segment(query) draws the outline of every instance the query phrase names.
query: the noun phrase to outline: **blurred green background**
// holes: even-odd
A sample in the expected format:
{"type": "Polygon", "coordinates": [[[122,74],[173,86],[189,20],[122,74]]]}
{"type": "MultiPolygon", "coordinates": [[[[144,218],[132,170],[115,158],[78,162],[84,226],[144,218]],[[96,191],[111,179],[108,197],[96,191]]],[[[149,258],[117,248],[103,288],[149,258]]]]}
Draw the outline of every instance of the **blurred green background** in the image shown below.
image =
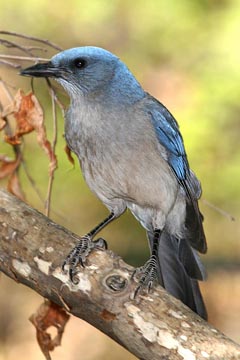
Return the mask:
{"type": "MultiPolygon", "coordinates": [[[[191,166],[201,181],[203,190],[203,199],[199,202],[205,218],[205,227],[209,250],[203,261],[208,271],[209,279],[202,287],[209,313],[209,321],[233,339],[240,342],[240,243],[239,239],[240,157],[239,141],[240,127],[240,48],[239,44],[240,28],[240,0],[166,0],[112,1],[102,0],[34,1],[0,0],[0,29],[14,31],[51,40],[64,48],[86,45],[93,45],[103,47],[117,54],[128,66],[142,84],[144,88],[167,106],[179,122],[191,166]],[[207,205],[206,201],[233,215],[237,221],[232,221],[207,205]]],[[[51,218],[79,234],[84,234],[106,215],[107,211],[89,190],[84,182],[76,159],[74,169],[64,154],[63,121],[59,112],[59,131],[57,154],[59,165],[54,181],[51,218]]],[[[41,301],[40,297],[21,285],[16,285],[2,275],[0,282],[0,360],[25,359],[44,359],[35,340],[34,329],[27,319],[41,301]]],[[[66,328],[62,347],[53,352],[53,359],[133,359],[135,358],[95,329],[78,319],[72,319],[66,328]]],[[[127,213],[101,233],[106,238],[111,249],[118,253],[128,262],[134,265],[141,265],[149,255],[145,232],[130,214],[127,213]]],[[[43,196],[46,194],[48,178],[48,160],[37,144],[35,134],[30,134],[25,140],[25,156],[29,170],[43,196]]],[[[52,136],[51,104],[44,80],[36,80],[33,86],[46,111],[46,124],[50,140],[52,136]]],[[[17,77],[17,72],[1,66],[0,77],[15,86],[30,90],[30,80],[17,77]]],[[[43,212],[43,204],[22,171],[21,177],[28,202],[43,212]]],[[[12,154],[0,135],[0,153],[12,154]]],[[[7,53],[6,49],[1,46],[1,53],[7,53]]],[[[3,180],[0,186],[6,186],[3,180]]],[[[38,54],[45,57],[49,54],[38,54]]]]}

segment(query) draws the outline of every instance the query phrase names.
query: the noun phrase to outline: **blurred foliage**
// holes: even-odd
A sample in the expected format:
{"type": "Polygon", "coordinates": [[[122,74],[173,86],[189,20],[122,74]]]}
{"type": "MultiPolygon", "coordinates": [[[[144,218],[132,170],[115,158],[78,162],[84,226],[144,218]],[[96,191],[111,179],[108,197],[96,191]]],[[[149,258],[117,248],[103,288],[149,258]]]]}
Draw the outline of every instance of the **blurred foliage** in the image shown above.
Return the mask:
{"type": "MultiPolygon", "coordinates": [[[[126,63],[143,85],[146,90],[155,96],[169,108],[180,124],[191,166],[201,180],[203,189],[203,197],[234,216],[237,220],[233,222],[201,202],[200,206],[205,217],[205,227],[210,251],[203,259],[211,273],[214,263],[226,268],[233,263],[239,270],[240,262],[239,220],[240,212],[239,202],[240,194],[240,156],[239,145],[240,123],[239,119],[240,107],[240,49],[239,45],[240,25],[240,0],[140,0],[136,1],[118,0],[92,0],[87,2],[82,0],[56,1],[39,0],[21,2],[0,0],[0,21],[2,29],[20,32],[52,40],[64,48],[87,45],[101,46],[115,53],[126,63]]],[[[63,121],[59,122],[59,135],[57,153],[59,164],[55,177],[52,205],[52,218],[79,234],[85,233],[107,214],[106,210],[90,191],[84,182],[76,160],[75,168],[69,163],[64,152],[63,121]]],[[[110,247],[134,265],[143,263],[148,254],[145,232],[128,212],[102,232],[108,241],[110,247]]],[[[34,133],[25,144],[28,167],[42,194],[46,192],[48,172],[48,160],[36,144],[34,133]]],[[[50,138],[52,133],[51,122],[51,106],[43,80],[38,80],[33,82],[35,90],[46,109],[46,124],[50,138]]],[[[28,80],[17,77],[14,71],[1,67],[1,77],[7,76],[8,83],[30,89],[28,80]]],[[[28,201],[42,211],[43,205],[23,174],[21,175],[28,201]]],[[[0,148],[8,151],[0,137],[0,148]]],[[[234,337],[240,339],[239,328],[234,337]]]]}

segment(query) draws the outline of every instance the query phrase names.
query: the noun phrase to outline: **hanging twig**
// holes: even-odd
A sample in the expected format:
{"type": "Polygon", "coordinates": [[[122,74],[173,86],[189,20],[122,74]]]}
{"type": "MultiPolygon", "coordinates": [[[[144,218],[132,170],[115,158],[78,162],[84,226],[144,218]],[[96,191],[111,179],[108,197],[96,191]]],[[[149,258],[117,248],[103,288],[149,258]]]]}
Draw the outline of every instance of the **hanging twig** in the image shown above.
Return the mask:
{"type": "Polygon", "coordinates": [[[0,60],[0,64],[10,67],[17,69],[20,69],[21,67],[21,65],[17,64],[4,60],[0,60]]]}
{"type": "Polygon", "coordinates": [[[25,160],[23,158],[22,164],[23,168],[28,180],[30,183],[32,187],[38,196],[41,202],[44,204],[44,199],[38,187],[37,186],[35,181],[31,175],[28,169],[28,167],[25,160]]]}
{"type": "Polygon", "coordinates": [[[4,54],[0,54],[0,59],[8,59],[12,60],[27,61],[32,61],[36,62],[41,61],[48,61],[51,59],[44,58],[33,56],[24,56],[12,55],[4,54]]]}
{"type": "Polygon", "coordinates": [[[26,39],[31,40],[38,42],[39,42],[55,49],[61,51],[62,49],[61,47],[54,43],[46,39],[41,39],[36,37],[30,36],[24,34],[20,34],[15,32],[10,31],[6,31],[0,30],[0,34],[12,36],[16,36],[17,37],[26,39]]]}
{"type": "MultiPolygon", "coordinates": [[[[4,46],[8,48],[17,50],[20,54],[0,54],[0,64],[15,68],[22,68],[21,62],[26,61],[36,62],[45,61],[43,62],[49,61],[49,59],[36,56],[33,52],[36,51],[42,51],[47,52],[49,49],[43,47],[32,45],[24,45],[20,44],[15,41],[10,41],[7,39],[0,38],[0,45],[4,46]],[[24,53],[30,56],[22,56],[21,53],[24,53]]],[[[52,102],[53,120],[53,130],[54,132],[52,144],[47,145],[48,141],[46,139],[45,148],[50,158],[49,181],[48,183],[47,196],[44,207],[46,215],[49,215],[51,202],[51,198],[54,175],[54,173],[57,167],[57,162],[55,153],[55,149],[57,141],[57,124],[56,103],[60,108],[63,113],[64,111],[64,106],[58,98],[55,90],[49,80],[47,83],[52,102]]],[[[41,39],[23,34],[19,34],[15,32],[7,31],[0,31],[0,35],[13,36],[17,38],[20,38],[37,42],[56,50],[62,50],[59,46],[49,41],[50,40],[41,39]]],[[[31,185],[38,195],[42,201],[42,197],[35,183],[28,170],[26,164],[21,156],[22,161],[21,164],[31,185]]],[[[5,106],[3,116],[5,112],[7,117],[2,120],[6,120],[5,131],[7,137],[11,138],[13,132],[7,118],[8,114],[5,106]]],[[[2,82],[2,85],[8,97],[11,107],[13,103],[13,98],[6,84],[2,82]]],[[[16,153],[21,151],[19,145],[12,144],[16,153]]],[[[24,137],[22,137],[22,141],[24,141],[24,137]]]]}
{"type": "Polygon", "coordinates": [[[14,42],[4,39],[0,39],[0,44],[1,44],[6,47],[9,48],[14,48],[26,53],[27,54],[31,56],[33,56],[33,54],[31,52],[30,47],[25,47],[27,46],[20,45],[14,42]]]}
{"type": "Polygon", "coordinates": [[[51,98],[52,102],[52,108],[53,128],[53,138],[51,146],[52,146],[52,153],[54,154],[54,158],[50,163],[49,179],[48,183],[47,196],[45,203],[45,215],[49,217],[51,200],[53,182],[54,178],[54,173],[57,167],[57,163],[55,154],[55,150],[57,142],[57,116],[56,109],[55,94],[53,89],[48,79],[46,79],[51,98]]]}
{"type": "Polygon", "coordinates": [[[59,107],[62,112],[63,117],[64,116],[65,110],[66,110],[64,105],[59,99],[56,91],[53,85],[49,79],[47,77],[46,81],[50,91],[51,91],[51,93],[54,97],[54,99],[56,103],[59,107]]]}
{"type": "Polygon", "coordinates": [[[204,198],[201,199],[204,204],[211,208],[225,217],[232,221],[235,221],[236,220],[234,216],[231,215],[231,214],[215,205],[204,198]]]}
{"type": "Polygon", "coordinates": [[[0,84],[1,84],[3,89],[7,96],[10,102],[14,101],[13,100],[13,97],[11,93],[8,88],[10,85],[5,82],[1,77],[0,79],[0,84]]]}

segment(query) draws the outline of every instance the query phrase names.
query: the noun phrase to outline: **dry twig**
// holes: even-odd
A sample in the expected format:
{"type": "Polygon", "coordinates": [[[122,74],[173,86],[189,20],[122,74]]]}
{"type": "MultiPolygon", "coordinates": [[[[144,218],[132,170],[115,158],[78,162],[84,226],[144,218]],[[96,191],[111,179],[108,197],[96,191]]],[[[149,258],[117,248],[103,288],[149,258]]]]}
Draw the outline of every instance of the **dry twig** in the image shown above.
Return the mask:
{"type": "Polygon", "coordinates": [[[41,39],[36,37],[30,36],[24,34],[20,34],[15,32],[9,31],[0,30],[0,34],[5,35],[14,36],[16,37],[34,41],[39,42],[50,47],[59,51],[63,50],[62,49],[60,46],[46,39],[41,39]]]}
{"type": "MultiPolygon", "coordinates": [[[[37,123],[33,124],[32,119],[28,125],[26,121],[21,120],[21,124],[16,124],[17,128],[20,126],[19,133],[14,134],[11,123],[9,120],[9,115],[14,114],[18,111],[13,103],[15,101],[7,85],[4,81],[1,81],[1,85],[9,100],[9,108],[13,109],[9,112],[7,108],[2,106],[2,116],[1,125],[6,137],[13,147],[18,160],[21,159],[15,172],[17,182],[20,186],[18,175],[19,168],[22,166],[32,187],[34,188],[40,199],[42,197],[28,169],[24,160],[22,147],[19,138],[20,135],[23,140],[25,135],[34,128],[38,133],[38,139],[40,140],[40,144],[45,150],[50,158],[49,173],[49,179],[47,191],[47,197],[45,203],[45,211],[47,215],[49,215],[50,209],[52,189],[54,176],[54,172],[57,167],[57,163],[55,153],[55,149],[57,142],[57,121],[56,104],[59,106],[62,112],[64,111],[64,106],[58,98],[57,94],[50,81],[47,81],[47,84],[51,98],[52,104],[53,132],[54,130],[52,145],[48,144],[47,139],[41,138],[43,136],[44,129],[41,130],[37,123]]],[[[37,51],[47,52],[48,49],[61,50],[59,46],[47,40],[41,39],[23,34],[19,34],[15,32],[7,31],[0,31],[0,35],[15,37],[16,41],[9,40],[5,38],[0,38],[0,45],[18,52],[21,54],[0,54],[0,64],[14,68],[22,68],[21,62],[26,61],[38,62],[41,61],[49,61],[49,59],[40,57],[35,55],[34,52],[37,51]],[[33,42],[41,43],[44,46],[28,45],[20,44],[17,40],[24,39],[33,42]],[[22,53],[29,55],[24,57],[22,53]]],[[[1,159],[5,159],[3,155],[1,159]]],[[[2,166],[6,166],[4,162],[2,166]]],[[[10,179],[8,184],[11,184],[10,179]]]]}
{"type": "MultiPolygon", "coordinates": [[[[54,155],[57,142],[57,119],[56,106],[55,93],[53,89],[49,80],[47,78],[47,83],[49,90],[52,102],[52,106],[53,124],[53,130],[52,151],[54,155]]],[[[56,156],[50,164],[48,185],[47,196],[45,203],[45,212],[46,216],[49,216],[50,210],[50,203],[52,191],[52,187],[54,178],[54,173],[57,167],[57,166],[56,156]]]]}

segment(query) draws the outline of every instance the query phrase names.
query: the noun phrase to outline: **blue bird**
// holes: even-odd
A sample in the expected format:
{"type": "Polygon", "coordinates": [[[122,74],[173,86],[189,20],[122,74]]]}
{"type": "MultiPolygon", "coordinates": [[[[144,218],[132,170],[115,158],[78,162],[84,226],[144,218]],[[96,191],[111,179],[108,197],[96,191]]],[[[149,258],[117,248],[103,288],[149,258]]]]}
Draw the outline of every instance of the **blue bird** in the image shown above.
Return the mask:
{"type": "Polygon", "coordinates": [[[65,260],[63,267],[68,263],[70,277],[73,281],[79,264],[83,265],[89,253],[96,247],[101,246],[97,241],[93,241],[94,236],[109,223],[121,215],[128,208],[146,230],[150,247],[150,259],[137,271],[140,281],[135,293],[143,289],[150,290],[155,279],[168,291],[205,319],[207,315],[197,280],[203,280],[206,275],[197,252],[206,253],[207,247],[202,223],[203,218],[199,210],[198,201],[201,195],[201,185],[190,168],[178,124],[167,108],[144,90],[124,63],[116,56],[101,48],[89,46],[70,49],[59,53],[48,62],[35,65],[22,71],[22,75],[53,78],[62,85],[70,97],[70,105],[65,115],[65,135],[68,146],[78,157],[85,180],[90,188],[110,211],[110,215],[91,231],[84,235],[65,260]]]}

